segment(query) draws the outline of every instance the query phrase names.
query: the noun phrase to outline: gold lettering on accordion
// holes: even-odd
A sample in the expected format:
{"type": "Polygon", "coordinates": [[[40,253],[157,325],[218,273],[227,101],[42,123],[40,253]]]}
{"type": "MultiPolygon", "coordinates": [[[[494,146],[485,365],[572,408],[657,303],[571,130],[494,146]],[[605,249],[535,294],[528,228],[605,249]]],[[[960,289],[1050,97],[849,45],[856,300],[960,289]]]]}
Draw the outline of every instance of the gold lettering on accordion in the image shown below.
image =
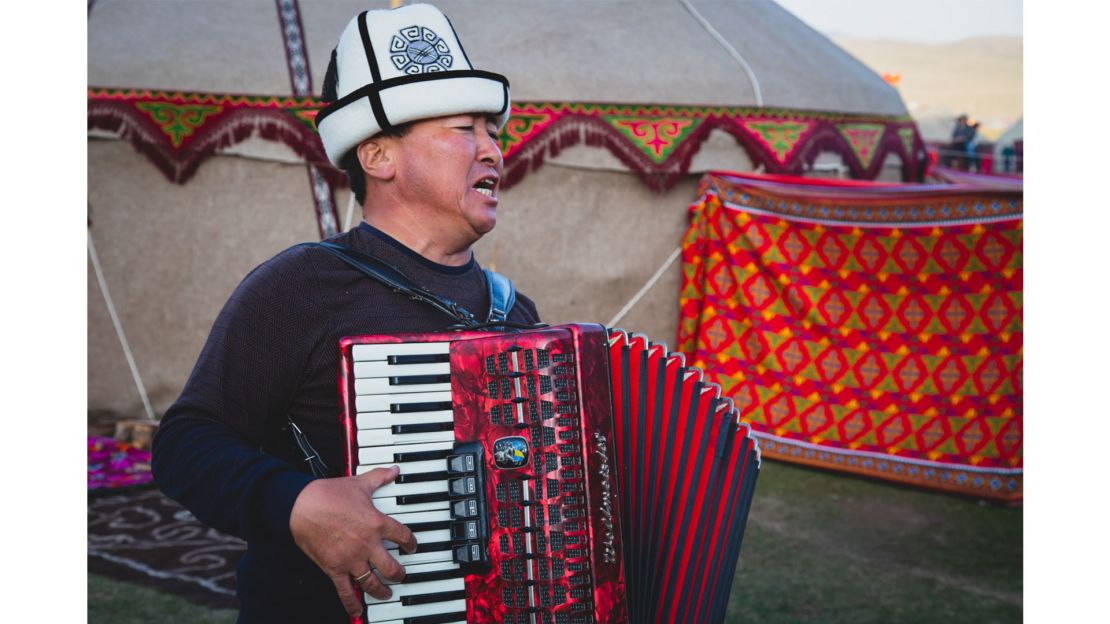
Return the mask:
{"type": "Polygon", "coordinates": [[[597,445],[595,452],[599,458],[599,471],[601,478],[601,485],[603,496],[601,504],[601,520],[605,527],[605,534],[603,540],[603,562],[612,564],[616,561],[614,525],[613,520],[612,491],[610,479],[610,472],[606,437],[599,432],[594,431],[594,438],[597,445]]]}

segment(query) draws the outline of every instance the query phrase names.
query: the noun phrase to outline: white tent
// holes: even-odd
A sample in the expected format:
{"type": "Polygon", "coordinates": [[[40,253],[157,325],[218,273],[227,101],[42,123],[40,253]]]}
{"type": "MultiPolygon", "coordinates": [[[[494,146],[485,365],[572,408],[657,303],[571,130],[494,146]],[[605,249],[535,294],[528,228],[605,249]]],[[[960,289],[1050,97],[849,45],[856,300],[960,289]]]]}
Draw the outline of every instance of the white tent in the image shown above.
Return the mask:
{"type": "MultiPolygon", "coordinates": [[[[262,0],[97,0],[90,8],[88,25],[90,258],[88,288],[88,407],[139,416],[147,402],[159,414],[177,397],[223,300],[252,267],[288,245],[315,238],[347,221],[349,193],[315,163],[289,137],[303,128],[253,120],[246,111],[236,125],[204,136],[206,152],[184,149],[172,156],[191,161],[194,173],[175,182],[151,162],[170,152],[168,139],[127,117],[104,93],[132,92],[131,113],[144,93],[220,94],[286,97],[317,94],[332,46],[348,20],[362,9],[387,7],[389,2],[262,0]]],[[[670,105],[778,118],[793,116],[829,124],[859,116],[913,125],[896,90],[830,41],[769,0],[668,2],[511,0],[445,1],[435,3],[449,15],[474,65],[509,76],[514,102],[615,103],[646,111],[645,105],[670,105]]],[[[498,228],[478,244],[478,260],[514,278],[520,289],[536,300],[547,322],[589,321],[607,323],[628,307],[617,324],[666,342],[674,339],[680,271],[673,257],[685,228],[685,206],[694,196],[699,172],[711,169],[751,170],[762,166],[736,134],[715,128],[693,147],[665,193],[649,188],[610,144],[579,140],[545,144],[517,185],[503,191],[498,228]]],[[[808,164],[843,169],[846,156],[832,148],[838,137],[831,135],[806,146],[808,164]]],[[[902,177],[902,156],[891,150],[874,163],[881,178],[902,177]]],[[[195,127],[145,112],[186,147],[195,127]]]]}

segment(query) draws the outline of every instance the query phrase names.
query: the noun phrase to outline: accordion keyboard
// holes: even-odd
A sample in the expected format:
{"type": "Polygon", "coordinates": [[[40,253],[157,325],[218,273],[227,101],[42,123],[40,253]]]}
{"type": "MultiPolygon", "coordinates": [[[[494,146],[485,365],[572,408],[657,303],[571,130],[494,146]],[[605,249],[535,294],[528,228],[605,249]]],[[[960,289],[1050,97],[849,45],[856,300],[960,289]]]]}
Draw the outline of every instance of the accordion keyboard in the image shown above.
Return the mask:
{"type": "Polygon", "coordinates": [[[428,623],[465,622],[465,573],[457,551],[476,540],[479,519],[466,508],[475,500],[464,495],[477,493],[473,462],[467,472],[466,457],[455,452],[447,343],[357,345],[352,350],[358,455],[357,475],[379,467],[400,466],[398,481],[381,487],[373,495],[375,507],[413,529],[422,551],[406,555],[389,543],[391,554],[406,566],[407,576],[403,584],[392,584],[392,597],[386,601],[363,595],[367,605],[367,622],[428,623]]]}
{"type": "Polygon", "coordinates": [[[340,387],[344,402],[343,422],[348,435],[348,474],[360,474],[378,467],[400,466],[399,478],[374,492],[375,507],[413,529],[419,544],[416,554],[406,554],[387,544],[408,573],[387,602],[364,595],[367,623],[439,624],[451,622],[529,624],[587,624],[624,619],[619,530],[610,470],[613,435],[607,364],[608,337],[601,326],[571,326],[508,334],[470,332],[424,336],[358,336],[343,340],[340,387]]]}

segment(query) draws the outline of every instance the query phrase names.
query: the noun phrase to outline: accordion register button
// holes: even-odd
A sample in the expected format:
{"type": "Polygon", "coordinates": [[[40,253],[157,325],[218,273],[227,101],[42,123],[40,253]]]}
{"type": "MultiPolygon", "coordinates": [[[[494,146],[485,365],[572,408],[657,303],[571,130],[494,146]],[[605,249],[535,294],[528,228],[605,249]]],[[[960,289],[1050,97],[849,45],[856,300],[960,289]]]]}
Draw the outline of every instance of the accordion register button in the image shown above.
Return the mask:
{"type": "Polygon", "coordinates": [[[469,543],[456,547],[453,552],[454,554],[453,560],[457,563],[463,564],[472,563],[479,563],[485,561],[483,550],[478,543],[469,543]]]}
{"type": "Polygon", "coordinates": [[[451,508],[453,517],[458,518],[472,518],[478,516],[478,501],[472,498],[454,502],[451,508]]]}
{"type": "Polygon", "coordinates": [[[463,455],[453,455],[448,457],[448,472],[453,474],[472,473],[476,471],[476,457],[472,454],[465,454],[463,455]]]}
{"type": "Polygon", "coordinates": [[[475,521],[465,521],[463,522],[455,522],[451,524],[451,539],[456,541],[475,540],[479,538],[478,523],[475,521]]]}
{"type": "Polygon", "coordinates": [[[448,480],[448,492],[453,496],[474,496],[477,492],[477,483],[474,477],[467,476],[467,477],[456,478],[448,480]]]}

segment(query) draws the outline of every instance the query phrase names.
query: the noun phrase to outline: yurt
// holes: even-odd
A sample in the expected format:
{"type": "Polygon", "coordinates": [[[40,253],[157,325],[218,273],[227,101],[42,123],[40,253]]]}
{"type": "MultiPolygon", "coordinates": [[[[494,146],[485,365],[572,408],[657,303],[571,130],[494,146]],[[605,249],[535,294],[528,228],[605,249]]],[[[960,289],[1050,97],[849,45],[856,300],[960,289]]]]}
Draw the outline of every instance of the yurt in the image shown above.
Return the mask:
{"type": "MultiPolygon", "coordinates": [[[[771,0],[667,1],[440,0],[475,66],[502,73],[511,80],[512,118],[501,135],[507,187],[501,195],[498,227],[477,245],[478,261],[512,277],[549,323],[596,322],[645,333],[659,342],[675,340],[680,274],[677,252],[701,173],[722,170],[894,180],[918,180],[925,163],[924,144],[897,91],[872,71],[771,0]]],[[[390,7],[385,1],[298,0],[97,0],[88,4],[88,409],[124,416],[158,416],[178,396],[222,302],[253,267],[288,245],[327,236],[359,222],[342,174],[329,166],[312,126],[331,49],[349,19],[363,9],[390,7]]]]}

